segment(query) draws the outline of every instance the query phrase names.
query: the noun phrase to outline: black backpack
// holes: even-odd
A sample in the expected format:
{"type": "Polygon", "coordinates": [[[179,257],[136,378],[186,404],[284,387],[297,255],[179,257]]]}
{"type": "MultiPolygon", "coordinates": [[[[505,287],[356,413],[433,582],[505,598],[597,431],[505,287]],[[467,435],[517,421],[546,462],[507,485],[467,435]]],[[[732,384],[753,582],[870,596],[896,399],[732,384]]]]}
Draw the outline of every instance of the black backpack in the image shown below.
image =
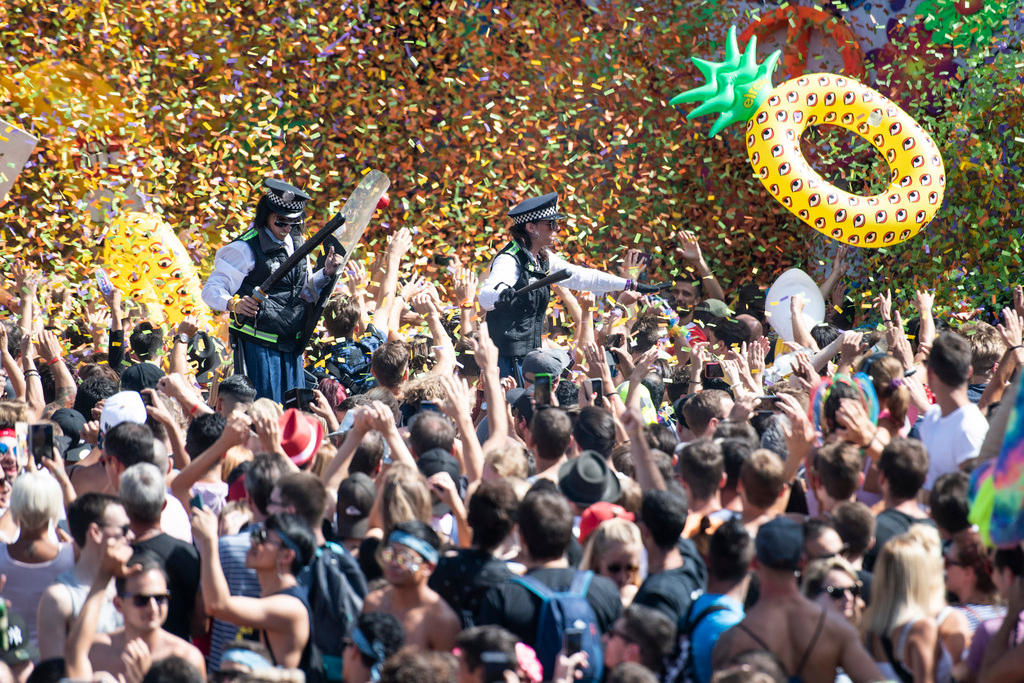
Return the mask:
{"type": "Polygon", "coordinates": [[[698,614],[693,614],[696,599],[691,604],[686,616],[679,623],[677,647],[674,654],[666,666],[666,673],[663,679],[663,683],[698,683],[691,643],[692,634],[698,625],[709,615],[719,611],[728,610],[727,606],[720,604],[712,604],[706,607],[698,614]]]}
{"type": "Polygon", "coordinates": [[[324,548],[318,549],[316,558],[302,570],[298,579],[301,585],[308,586],[311,617],[311,641],[315,646],[326,681],[341,681],[343,640],[349,636],[353,625],[362,609],[367,590],[366,581],[356,561],[346,549],[336,543],[328,542],[324,548]]]}

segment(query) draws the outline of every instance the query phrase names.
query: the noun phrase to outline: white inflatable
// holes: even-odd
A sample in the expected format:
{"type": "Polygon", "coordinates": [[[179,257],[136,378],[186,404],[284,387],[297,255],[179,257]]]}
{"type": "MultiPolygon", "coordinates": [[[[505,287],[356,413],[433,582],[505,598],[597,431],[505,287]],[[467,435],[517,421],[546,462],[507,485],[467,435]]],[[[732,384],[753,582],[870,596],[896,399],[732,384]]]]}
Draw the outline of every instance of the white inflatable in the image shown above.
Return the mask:
{"type": "Polygon", "coordinates": [[[766,296],[765,311],[768,322],[784,341],[794,341],[790,306],[792,297],[800,296],[804,299],[803,321],[808,331],[815,325],[824,321],[825,311],[825,302],[815,281],[803,271],[797,268],[793,268],[784,272],[769,289],[766,296]]]}

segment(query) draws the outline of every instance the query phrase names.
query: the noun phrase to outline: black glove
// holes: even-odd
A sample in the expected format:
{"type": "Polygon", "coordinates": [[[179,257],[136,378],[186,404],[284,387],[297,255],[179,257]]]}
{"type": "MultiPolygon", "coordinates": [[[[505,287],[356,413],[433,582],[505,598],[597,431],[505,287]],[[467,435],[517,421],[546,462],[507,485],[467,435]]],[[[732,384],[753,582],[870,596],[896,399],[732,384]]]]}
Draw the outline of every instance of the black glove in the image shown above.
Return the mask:
{"type": "Polygon", "coordinates": [[[635,290],[642,294],[649,294],[661,291],[670,287],[670,283],[667,282],[654,285],[642,283],[635,283],[635,290]]]}
{"type": "Polygon", "coordinates": [[[511,306],[515,296],[515,290],[511,287],[506,287],[500,291],[497,306],[506,307],[511,306]]]}

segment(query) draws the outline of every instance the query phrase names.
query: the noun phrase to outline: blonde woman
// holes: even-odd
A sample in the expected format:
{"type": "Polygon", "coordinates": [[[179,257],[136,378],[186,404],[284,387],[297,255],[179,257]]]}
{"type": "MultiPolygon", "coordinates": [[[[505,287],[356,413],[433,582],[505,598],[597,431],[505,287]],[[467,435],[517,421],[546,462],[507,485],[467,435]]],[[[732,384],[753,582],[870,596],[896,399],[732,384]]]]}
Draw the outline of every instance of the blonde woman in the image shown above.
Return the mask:
{"type": "Polygon", "coordinates": [[[937,531],[918,525],[909,532],[890,539],[882,548],[875,566],[870,607],[866,616],[867,647],[882,671],[890,680],[913,681],[917,683],[940,683],[951,681],[954,659],[943,643],[937,618],[945,606],[943,579],[943,564],[937,531]]]}
{"type": "Polygon", "coordinates": [[[383,576],[382,569],[375,559],[375,555],[383,540],[390,536],[396,525],[402,522],[418,520],[429,524],[432,516],[432,501],[427,483],[416,467],[396,461],[379,479],[376,498],[370,514],[370,527],[359,549],[360,565],[369,583],[383,576]]]}
{"type": "Polygon", "coordinates": [[[862,585],[856,571],[850,563],[841,557],[837,556],[829,558],[816,560],[808,564],[803,571],[801,593],[821,606],[840,614],[856,627],[860,626],[864,605],[862,597],[862,585]]]}
{"type": "Polygon", "coordinates": [[[581,570],[592,570],[597,574],[609,578],[618,586],[623,607],[629,607],[641,584],[640,565],[643,548],[641,534],[637,525],[627,519],[613,518],[603,522],[587,537],[580,566],[581,570]]]}

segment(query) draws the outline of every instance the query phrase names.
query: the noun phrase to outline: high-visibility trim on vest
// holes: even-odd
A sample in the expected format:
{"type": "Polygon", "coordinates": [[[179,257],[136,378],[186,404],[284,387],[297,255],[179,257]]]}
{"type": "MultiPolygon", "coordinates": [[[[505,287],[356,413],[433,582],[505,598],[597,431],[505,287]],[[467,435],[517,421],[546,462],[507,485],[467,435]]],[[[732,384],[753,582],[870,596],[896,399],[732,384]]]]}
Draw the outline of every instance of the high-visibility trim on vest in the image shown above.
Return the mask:
{"type": "Polygon", "coordinates": [[[238,240],[241,241],[249,239],[256,235],[259,231],[255,228],[253,228],[248,231],[239,237],[238,240]]]}
{"type": "Polygon", "coordinates": [[[272,343],[276,343],[278,340],[278,335],[276,334],[265,333],[255,329],[252,325],[243,325],[239,326],[229,322],[229,329],[238,332],[251,336],[258,339],[272,343]]]}

